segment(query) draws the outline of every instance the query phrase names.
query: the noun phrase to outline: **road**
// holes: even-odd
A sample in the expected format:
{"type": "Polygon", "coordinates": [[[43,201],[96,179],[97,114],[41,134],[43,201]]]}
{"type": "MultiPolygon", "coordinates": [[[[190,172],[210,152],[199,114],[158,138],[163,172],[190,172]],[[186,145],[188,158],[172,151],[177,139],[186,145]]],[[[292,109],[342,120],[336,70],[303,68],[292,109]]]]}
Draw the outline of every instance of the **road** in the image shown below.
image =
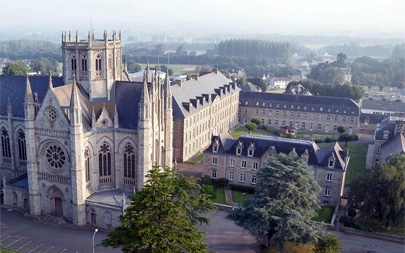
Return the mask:
{"type": "MultiPolygon", "coordinates": [[[[77,228],[47,225],[25,216],[21,212],[1,207],[0,211],[0,247],[11,249],[24,253],[87,253],[92,252],[92,238],[94,233],[94,229],[89,227],[81,228],[77,228]]],[[[209,226],[205,225],[200,227],[201,230],[207,233],[205,241],[208,243],[211,250],[222,253],[249,253],[260,252],[260,248],[255,239],[247,232],[225,218],[227,214],[225,211],[218,210],[210,215],[211,221],[209,226]]],[[[341,233],[337,233],[342,242],[343,248],[343,253],[364,253],[370,250],[380,253],[401,253],[405,252],[405,246],[401,244],[363,237],[341,233]]],[[[98,231],[95,235],[95,252],[100,253],[117,253],[121,251],[117,249],[107,248],[98,245],[107,235],[107,231],[98,231]]]]}

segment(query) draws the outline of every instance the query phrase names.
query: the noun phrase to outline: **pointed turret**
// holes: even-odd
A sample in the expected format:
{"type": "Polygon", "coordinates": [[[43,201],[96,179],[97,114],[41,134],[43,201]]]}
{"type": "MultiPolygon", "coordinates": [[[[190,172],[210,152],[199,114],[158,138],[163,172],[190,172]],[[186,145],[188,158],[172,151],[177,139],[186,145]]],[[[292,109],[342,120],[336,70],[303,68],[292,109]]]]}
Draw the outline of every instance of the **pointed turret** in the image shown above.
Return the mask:
{"type": "Polygon", "coordinates": [[[27,74],[26,81],[26,86],[25,99],[25,103],[34,103],[33,93],[32,92],[30,83],[28,75],[27,74]]]}
{"type": "Polygon", "coordinates": [[[117,106],[115,103],[114,114],[114,128],[118,128],[119,126],[118,117],[117,106]]]}
{"type": "Polygon", "coordinates": [[[49,71],[49,84],[48,82],[49,89],[52,89],[53,88],[52,77],[52,73],[53,72],[49,71]]]}
{"type": "Polygon", "coordinates": [[[80,107],[79,97],[77,89],[76,78],[74,74],[73,78],[72,93],[71,92],[70,106],[74,109],[76,109],[80,107]]]}
{"type": "Polygon", "coordinates": [[[10,100],[10,98],[8,98],[7,112],[10,118],[12,115],[12,106],[10,100]]]}
{"type": "Polygon", "coordinates": [[[148,104],[149,102],[149,95],[147,83],[146,76],[146,74],[144,74],[143,81],[143,90],[141,96],[141,100],[140,102],[144,104],[148,104]]]}
{"type": "Polygon", "coordinates": [[[147,82],[150,82],[150,71],[149,60],[147,63],[146,71],[146,75],[145,73],[146,77],[147,82]]]}

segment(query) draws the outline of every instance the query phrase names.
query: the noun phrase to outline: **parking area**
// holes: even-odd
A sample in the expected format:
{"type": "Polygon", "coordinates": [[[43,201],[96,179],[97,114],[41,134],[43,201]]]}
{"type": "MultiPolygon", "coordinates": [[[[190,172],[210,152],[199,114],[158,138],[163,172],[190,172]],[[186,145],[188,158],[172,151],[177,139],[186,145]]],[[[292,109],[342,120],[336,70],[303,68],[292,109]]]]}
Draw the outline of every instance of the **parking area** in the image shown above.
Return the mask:
{"type": "Polygon", "coordinates": [[[0,236],[0,247],[1,247],[23,253],[60,253],[67,252],[67,250],[62,247],[56,247],[51,245],[47,245],[46,243],[35,242],[27,238],[25,238],[14,236],[0,236]]]}

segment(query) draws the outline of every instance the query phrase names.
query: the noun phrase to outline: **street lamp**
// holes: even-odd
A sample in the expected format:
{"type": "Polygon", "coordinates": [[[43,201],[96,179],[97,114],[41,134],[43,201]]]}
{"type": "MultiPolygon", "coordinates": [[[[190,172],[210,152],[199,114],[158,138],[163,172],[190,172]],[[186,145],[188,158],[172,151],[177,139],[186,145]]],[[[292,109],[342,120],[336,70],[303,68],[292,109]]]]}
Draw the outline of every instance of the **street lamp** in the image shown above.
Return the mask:
{"type": "Polygon", "coordinates": [[[93,245],[92,249],[93,253],[95,252],[94,247],[94,241],[95,235],[98,231],[97,227],[94,231],[93,238],[92,243],[93,241],[92,247],[93,245]]]}

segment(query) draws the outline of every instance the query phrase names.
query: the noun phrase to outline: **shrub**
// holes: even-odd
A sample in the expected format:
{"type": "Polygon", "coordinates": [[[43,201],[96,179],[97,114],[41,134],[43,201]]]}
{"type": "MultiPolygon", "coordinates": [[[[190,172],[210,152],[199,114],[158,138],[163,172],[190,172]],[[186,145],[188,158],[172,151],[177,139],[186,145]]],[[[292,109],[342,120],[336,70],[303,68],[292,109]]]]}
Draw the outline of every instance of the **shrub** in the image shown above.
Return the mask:
{"type": "Polygon", "coordinates": [[[349,208],[348,211],[348,216],[352,217],[356,217],[357,213],[357,211],[353,208],[349,208]]]}
{"type": "Polygon", "coordinates": [[[324,142],[329,143],[333,142],[331,141],[333,140],[329,137],[326,137],[324,142]]]}
{"type": "Polygon", "coordinates": [[[213,186],[211,185],[204,185],[202,186],[204,193],[208,195],[210,199],[213,199],[215,196],[215,190],[213,186]]]}
{"type": "Polygon", "coordinates": [[[256,188],[252,186],[242,185],[234,184],[230,184],[231,191],[232,190],[237,191],[244,192],[252,194],[254,194],[256,188]]]}
{"type": "Polygon", "coordinates": [[[210,176],[206,175],[202,178],[202,184],[205,185],[212,185],[212,178],[210,176]]]}
{"type": "Polygon", "coordinates": [[[220,188],[228,186],[229,182],[229,180],[225,178],[220,178],[218,179],[212,179],[212,185],[216,188],[220,188]]]}
{"type": "Polygon", "coordinates": [[[338,253],[342,252],[342,249],[341,242],[338,236],[336,235],[328,234],[321,237],[316,244],[313,252],[316,253],[338,253]]]}
{"type": "Polygon", "coordinates": [[[359,223],[355,218],[348,216],[341,216],[339,220],[344,226],[352,228],[369,232],[373,232],[374,231],[370,228],[359,223]]]}
{"type": "Polygon", "coordinates": [[[324,142],[320,139],[315,139],[314,142],[317,143],[321,143],[324,142]]]}

